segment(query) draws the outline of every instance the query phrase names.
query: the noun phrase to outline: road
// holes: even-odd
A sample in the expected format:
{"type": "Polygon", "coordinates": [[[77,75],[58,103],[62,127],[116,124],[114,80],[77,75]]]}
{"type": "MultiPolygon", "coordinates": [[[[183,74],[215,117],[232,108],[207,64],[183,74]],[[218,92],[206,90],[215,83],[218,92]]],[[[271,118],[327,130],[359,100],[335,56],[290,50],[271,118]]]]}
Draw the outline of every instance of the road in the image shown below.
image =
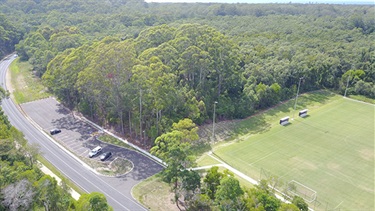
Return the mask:
{"type": "MultiPolygon", "coordinates": [[[[11,99],[3,99],[1,105],[4,112],[13,126],[22,131],[29,143],[37,143],[41,146],[42,155],[58,169],[68,178],[87,192],[102,192],[107,198],[108,203],[116,210],[148,210],[133,199],[130,192],[134,184],[145,178],[133,178],[131,174],[120,177],[108,177],[97,175],[88,167],[84,165],[72,155],[63,149],[42,132],[33,125],[28,120],[20,111],[11,99]]],[[[0,63],[0,84],[4,89],[6,85],[6,71],[11,62],[16,58],[12,57],[11,59],[2,61],[0,63]]]]}

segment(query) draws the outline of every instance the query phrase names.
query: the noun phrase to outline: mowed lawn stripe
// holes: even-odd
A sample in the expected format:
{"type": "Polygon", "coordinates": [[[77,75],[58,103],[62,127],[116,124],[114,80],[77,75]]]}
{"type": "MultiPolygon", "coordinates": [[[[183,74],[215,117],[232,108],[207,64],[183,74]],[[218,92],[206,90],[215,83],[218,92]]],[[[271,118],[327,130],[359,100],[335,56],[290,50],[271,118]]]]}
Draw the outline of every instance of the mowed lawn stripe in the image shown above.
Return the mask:
{"type": "MultiPolygon", "coordinates": [[[[291,124],[285,127],[269,122],[272,126],[266,131],[256,134],[244,134],[246,138],[242,141],[218,148],[215,152],[224,161],[246,174],[257,179],[261,177],[261,168],[267,170],[280,177],[287,182],[293,179],[302,183],[318,192],[318,200],[327,204],[316,204],[317,209],[333,208],[338,206],[343,210],[373,210],[374,204],[374,105],[365,104],[342,98],[331,97],[335,100],[309,110],[309,116],[303,119],[297,116],[291,124]]],[[[258,119],[267,117],[254,117],[258,119]]]]}

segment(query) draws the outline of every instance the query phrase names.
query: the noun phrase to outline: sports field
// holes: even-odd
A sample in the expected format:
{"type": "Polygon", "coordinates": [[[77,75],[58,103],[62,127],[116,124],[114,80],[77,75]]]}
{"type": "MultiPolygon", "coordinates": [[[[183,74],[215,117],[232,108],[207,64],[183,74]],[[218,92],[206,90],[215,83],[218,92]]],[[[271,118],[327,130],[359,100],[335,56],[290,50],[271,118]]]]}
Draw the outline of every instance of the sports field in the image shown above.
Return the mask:
{"type": "Polygon", "coordinates": [[[254,125],[247,126],[256,128],[238,139],[242,141],[234,141],[218,147],[214,152],[220,159],[254,179],[265,179],[271,176],[276,176],[285,183],[294,180],[299,182],[317,192],[316,202],[310,203],[310,207],[316,210],[358,210],[365,211],[374,209],[374,129],[375,109],[374,105],[367,104],[346,99],[336,95],[324,96],[323,104],[318,102],[321,96],[314,94],[299,97],[299,109],[309,109],[308,116],[304,118],[298,117],[298,111],[294,118],[288,126],[278,126],[278,119],[284,115],[292,117],[292,103],[283,107],[272,110],[262,115],[254,117],[254,125]]]}

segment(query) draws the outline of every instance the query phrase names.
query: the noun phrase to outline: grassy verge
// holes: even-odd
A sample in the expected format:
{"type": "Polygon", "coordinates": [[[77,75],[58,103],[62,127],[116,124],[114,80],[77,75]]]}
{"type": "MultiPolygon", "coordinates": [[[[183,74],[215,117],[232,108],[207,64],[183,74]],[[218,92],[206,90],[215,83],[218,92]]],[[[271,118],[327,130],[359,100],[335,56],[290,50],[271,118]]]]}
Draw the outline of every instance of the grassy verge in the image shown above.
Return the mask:
{"type": "Polygon", "coordinates": [[[103,142],[118,146],[134,150],[136,151],[136,149],[127,144],[120,140],[114,137],[107,134],[103,134],[103,135],[98,136],[98,139],[103,142]]]}
{"type": "Polygon", "coordinates": [[[10,66],[11,86],[9,89],[11,90],[12,96],[15,102],[19,104],[36,100],[44,98],[51,96],[47,91],[46,93],[46,88],[42,84],[39,78],[35,77],[32,73],[32,66],[27,62],[21,62],[17,58],[10,66]]]}
{"type": "MultiPolygon", "coordinates": [[[[17,58],[10,66],[10,85],[8,82],[8,88],[12,92],[11,96],[14,101],[19,104],[39,99],[45,98],[51,95],[45,91],[45,87],[41,84],[40,80],[31,73],[32,69],[32,65],[27,62],[21,62],[17,58]]],[[[49,169],[57,176],[63,180],[66,184],[80,194],[87,193],[67,178],[64,175],[42,156],[38,156],[38,160],[45,166],[49,169]]]]}
{"type": "Polygon", "coordinates": [[[220,163],[206,154],[208,153],[203,154],[200,158],[199,157],[196,161],[198,166],[207,166],[219,164],[220,163]]]}
{"type": "MultiPolygon", "coordinates": [[[[171,211],[175,210],[178,211],[178,209],[174,203],[170,200],[174,197],[172,192],[171,194],[169,185],[161,180],[160,175],[157,174],[143,181],[135,186],[132,190],[132,194],[135,199],[143,205],[149,210],[156,211],[171,210],[171,211]]],[[[253,185],[247,181],[235,175],[235,178],[239,180],[242,187],[247,188],[253,188],[253,185]]],[[[219,172],[223,172],[227,168],[219,167],[219,172]]],[[[200,174],[204,173],[204,170],[199,170],[200,174]]]]}
{"type": "Polygon", "coordinates": [[[349,98],[350,98],[361,101],[373,104],[375,104],[375,99],[373,99],[360,95],[350,95],[349,98]]]}
{"type": "Polygon", "coordinates": [[[84,194],[87,193],[78,186],[67,178],[56,168],[48,161],[43,157],[42,156],[38,156],[38,161],[40,162],[50,170],[57,176],[61,179],[70,187],[80,194],[84,194]]]}
{"type": "Polygon", "coordinates": [[[168,184],[161,181],[160,175],[155,175],[143,181],[135,186],[132,190],[132,194],[135,199],[142,204],[149,210],[156,211],[169,210],[173,211],[174,210],[178,210],[175,204],[172,203],[171,200],[173,198],[173,194],[170,193],[170,188],[168,184]]]}

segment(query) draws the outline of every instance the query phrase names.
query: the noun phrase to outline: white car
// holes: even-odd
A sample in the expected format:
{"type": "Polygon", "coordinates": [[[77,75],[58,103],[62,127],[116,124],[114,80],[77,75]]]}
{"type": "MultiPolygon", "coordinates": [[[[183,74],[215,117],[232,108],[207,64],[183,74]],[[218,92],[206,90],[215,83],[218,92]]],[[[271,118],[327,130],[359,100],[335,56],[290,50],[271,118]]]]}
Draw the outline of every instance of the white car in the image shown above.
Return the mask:
{"type": "Polygon", "coordinates": [[[98,154],[100,151],[101,153],[102,147],[98,146],[96,147],[89,152],[89,157],[91,158],[98,154]]]}

